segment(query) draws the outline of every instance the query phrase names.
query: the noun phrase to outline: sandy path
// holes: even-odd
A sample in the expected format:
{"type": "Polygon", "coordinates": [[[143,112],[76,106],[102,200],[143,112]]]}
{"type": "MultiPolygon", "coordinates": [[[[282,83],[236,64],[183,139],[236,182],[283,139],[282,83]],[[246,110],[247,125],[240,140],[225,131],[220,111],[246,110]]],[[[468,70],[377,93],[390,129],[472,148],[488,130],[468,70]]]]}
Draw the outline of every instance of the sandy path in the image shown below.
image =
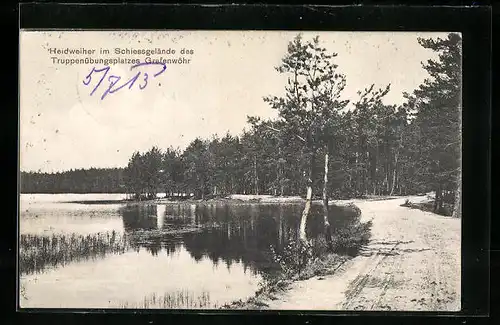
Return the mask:
{"type": "MultiPolygon", "coordinates": [[[[372,235],[370,242],[360,255],[349,261],[334,275],[314,278],[293,283],[290,289],[273,300],[264,301],[269,305],[269,309],[364,310],[437,311],[458,311],[460,307],[460,299],[461,273],[460,269],[461,223],[459,219],[454,219],[400,206],[406,198],[381,201],[353,201],[362,211],[363,221],[373,220],[372,235]]],[[[420,201],[426,197],[409,197],[412,202],[420,201]]]]}

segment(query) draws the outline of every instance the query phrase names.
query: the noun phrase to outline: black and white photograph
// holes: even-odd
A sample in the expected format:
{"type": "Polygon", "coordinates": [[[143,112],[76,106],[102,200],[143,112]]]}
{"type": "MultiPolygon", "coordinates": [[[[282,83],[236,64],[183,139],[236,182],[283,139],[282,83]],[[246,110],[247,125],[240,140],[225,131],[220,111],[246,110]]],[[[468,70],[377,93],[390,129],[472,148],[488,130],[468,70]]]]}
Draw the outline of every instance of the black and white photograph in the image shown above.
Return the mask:
{"type": "Polygon", "coordinates": [[[461,310],[462,68],[462,34],[455,32],[310,31],[248,30],[21,30],[19,36],[19,109],[18,298],[20,308],[195,310],[408,311],[457,312],[461,310]]]}

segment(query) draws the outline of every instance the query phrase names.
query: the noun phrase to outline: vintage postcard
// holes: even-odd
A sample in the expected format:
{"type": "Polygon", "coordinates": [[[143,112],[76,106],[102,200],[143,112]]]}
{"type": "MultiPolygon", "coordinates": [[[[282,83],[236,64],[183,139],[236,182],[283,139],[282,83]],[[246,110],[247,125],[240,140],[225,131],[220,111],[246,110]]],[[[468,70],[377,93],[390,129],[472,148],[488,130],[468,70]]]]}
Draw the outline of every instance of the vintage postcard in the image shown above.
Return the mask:
{"type": "Polygon", "coordinates": [[[274,310],[369,311],[459,311],[461,307],[461,166],[462,34],[449,32],[199,31],[166,30],[162,31],[48,31],[20,30],[19,250],[18,263],[20,308],[274,310]]]}

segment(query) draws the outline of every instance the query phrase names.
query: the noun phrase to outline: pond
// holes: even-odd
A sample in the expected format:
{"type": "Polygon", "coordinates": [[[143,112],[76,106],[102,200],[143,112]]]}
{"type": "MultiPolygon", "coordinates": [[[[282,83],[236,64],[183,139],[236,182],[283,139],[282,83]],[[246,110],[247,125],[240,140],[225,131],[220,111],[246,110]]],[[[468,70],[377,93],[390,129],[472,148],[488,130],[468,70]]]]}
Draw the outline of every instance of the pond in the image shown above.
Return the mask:
{"type": "MultiPolygon", "coordinates": [[[[278,270],[270,252],[270,246],[280,249],[296,236],[303,204],[215,203],[200,203],[126,204],[121,202],[96,204],[98,200],[121,200],[121,195],[106,195],[22,194],[20,202],[20,308],[202,308],[209,309],[252,296],[258,288],[263,274],[278,270]]],[[[321,206],[313,206],[309,232],[315,233],[321,230],[321,206]]],[[[342,228],[352,219],[330,208],[334,229],[342,228]]]]}

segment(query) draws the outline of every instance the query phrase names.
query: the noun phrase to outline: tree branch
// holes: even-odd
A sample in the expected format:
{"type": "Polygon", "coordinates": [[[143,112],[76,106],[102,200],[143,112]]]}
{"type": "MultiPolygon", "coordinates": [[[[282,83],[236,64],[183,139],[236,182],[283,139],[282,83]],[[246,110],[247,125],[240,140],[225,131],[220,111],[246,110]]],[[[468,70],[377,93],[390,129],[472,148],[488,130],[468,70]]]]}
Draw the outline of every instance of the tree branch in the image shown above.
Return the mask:
{"type": "MultiPolygon", "coordinates": [[[[281,130],[274,128],[270,126],[265,125],[263,125],[267,128],[272,130],[276,132],[282,132],[281,130]]],[[[298,139],[305,143],[307,141],[304,138],[296,134],[294,134],[298,139]]]]}

